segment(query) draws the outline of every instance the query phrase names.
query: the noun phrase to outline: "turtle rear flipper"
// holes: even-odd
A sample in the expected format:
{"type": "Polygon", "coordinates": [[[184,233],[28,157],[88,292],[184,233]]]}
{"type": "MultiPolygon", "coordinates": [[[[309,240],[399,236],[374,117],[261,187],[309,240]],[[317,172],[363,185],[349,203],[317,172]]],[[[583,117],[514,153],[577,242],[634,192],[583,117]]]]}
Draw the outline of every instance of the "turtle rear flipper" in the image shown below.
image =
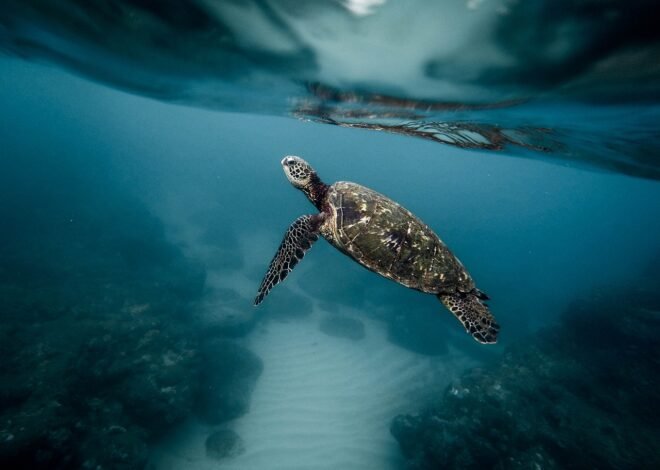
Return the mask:
{"type": "Polygon", "coordinates": [[[438,298],[463,325],[468,333],[470,333],[476,341],[485,344],[492,344],[497,342],[497,337],[499,330],[499,326],[487,306],[482,302],[477,294],[473,293],[454,293],[452,294],[439,294],[438,298]]]}
{"type": "Polygon", "coordinates": [[[274,286],[283,281],[296,265],[304,256],[306,252],[318,238],[319,228],[324,219],[322,214],[301,216],[293,222],[287,231],[275,255],[270,264],[267,272],[259,288],[254,303],[255,306],[259,305],[274,286]]]}

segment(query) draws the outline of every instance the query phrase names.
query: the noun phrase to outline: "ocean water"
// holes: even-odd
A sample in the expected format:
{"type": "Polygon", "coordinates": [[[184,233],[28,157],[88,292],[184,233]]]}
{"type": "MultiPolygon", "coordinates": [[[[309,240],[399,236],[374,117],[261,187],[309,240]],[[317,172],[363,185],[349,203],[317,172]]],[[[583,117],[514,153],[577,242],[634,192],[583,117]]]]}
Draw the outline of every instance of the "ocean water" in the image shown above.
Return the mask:
{"type": "Polygon", "coordinates": [[[653,20],[657,7],[652,1],[606,2],[477,0],[461,1],[171,1],[57,2],[8,0],[0,12],[0,468],[166,469],[657,468],[660,437],[660,104],[660,36],[653,20]],[[318,212],[287,180],[280,163],[285,154],[305,157],[324,182],[352,181],[379,191],[411,210],[441,237],[491,299],[488,304],[501,327],[497,345],[476,343],[434,296],[408,289],[366,270],[320,238],[290,275],[256,308],[252,299],[288,226],[299,216],[318,212]]]}

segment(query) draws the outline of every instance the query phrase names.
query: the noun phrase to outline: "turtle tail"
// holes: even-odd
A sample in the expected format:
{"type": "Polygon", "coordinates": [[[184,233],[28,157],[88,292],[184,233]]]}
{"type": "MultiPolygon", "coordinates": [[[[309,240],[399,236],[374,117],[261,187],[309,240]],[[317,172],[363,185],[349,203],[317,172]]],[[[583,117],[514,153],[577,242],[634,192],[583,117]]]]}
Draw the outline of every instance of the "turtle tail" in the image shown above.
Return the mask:
{"type": "Polygon", "coordinates": [[[497,342],[497,336],[500,328],[495,319],[489,310],[487,305],[482,301],[488,298],[484,293],[475,289],[473,292],[467,293],[458,292],[450,294],[439,294],[438,298],[463,325],[468,333],[472,335],[475,340],[484,344],[493,344],[497,342]]]}

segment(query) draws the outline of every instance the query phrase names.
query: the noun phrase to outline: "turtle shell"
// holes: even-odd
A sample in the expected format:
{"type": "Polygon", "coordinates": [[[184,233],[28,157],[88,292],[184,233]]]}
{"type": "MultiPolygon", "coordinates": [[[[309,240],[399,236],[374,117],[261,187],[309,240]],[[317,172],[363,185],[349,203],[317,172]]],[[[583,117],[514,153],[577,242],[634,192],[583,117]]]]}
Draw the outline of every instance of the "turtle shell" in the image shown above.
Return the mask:
{"type": "Polygon", "coordinates": [[[329,187],[327,198],[329,216],[323,228],[324,235],[336,247],[369,269],[408,287],[429,293],[470,292],[474,287],[474,283],[459,261],[433,231],[416,216],[392,200],[368,188],[349,182],[338,182],[329,187]]]}

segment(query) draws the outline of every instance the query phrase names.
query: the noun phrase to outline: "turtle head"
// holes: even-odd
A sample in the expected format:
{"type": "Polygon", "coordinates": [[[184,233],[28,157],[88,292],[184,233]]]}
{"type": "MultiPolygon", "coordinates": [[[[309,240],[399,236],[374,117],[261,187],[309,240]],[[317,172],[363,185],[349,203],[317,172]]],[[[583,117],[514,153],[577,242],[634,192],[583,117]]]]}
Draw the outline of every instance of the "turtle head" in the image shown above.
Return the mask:
{"type": "Polygon", "coordinates": [[[306,161],[299,157],[295,156],[285,156],[281,162],[285,173],[288,179],[293,186],[299,189],[303,189],[313,184],[315,180],[318,180],[316,173],[310,165],[306,161]]]}
{"type": "Polygon", "coordinates": [[[301,190],[316,207],[322,210],[323,202],[327,192],[328,187],[320,179],[315,171],[306,161],[299,157],[295,156],[286,156],[281,161],[284,171],[288,179],[293,186],[301,190]]]}

